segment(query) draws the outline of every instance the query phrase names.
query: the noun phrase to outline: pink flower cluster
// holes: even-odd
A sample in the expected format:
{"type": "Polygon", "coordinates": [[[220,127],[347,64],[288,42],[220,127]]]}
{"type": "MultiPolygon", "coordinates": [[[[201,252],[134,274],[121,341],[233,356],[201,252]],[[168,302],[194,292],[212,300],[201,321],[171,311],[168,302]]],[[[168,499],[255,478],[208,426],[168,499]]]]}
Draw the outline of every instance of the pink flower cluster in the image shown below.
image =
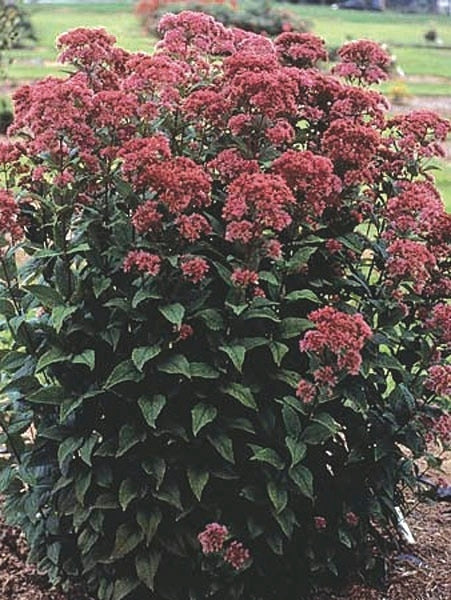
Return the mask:
{"type": "Polygon", "coordinates": [[[438,396],[447,397],[451,396],[451,365],[434,365],[428,369],[428,376],[425,383],[426,387],[438,396]]]}
{"type": "Polygon", "coordinates": [[[403,281],[408,281],[412,283],[412,287],[417,293],[421,293],[426,285],[430,280],[437,263],[435,257],[424,243],[405,239],[397,239],[388,246],[387,250],[389,257],[387,264],[387,273],[394,286],[403,281]]]}
{"type": "Polygon", "coordinates": [[[301,68],[314,67],[320,61],[327,61],[328,56],[324,40],[310,33],[286,32],[278,36],[275,40],[275,46],[279,56],[288,64],[301,68]]]}
{"type": "Polygon", "coordinates": [[[201,545],[203,554],[220,553],[224,561],[232,566],[236,570],[241,570],[249,561],[251,557],[250,551],[239,541],[233,541],[225,547],[225,542],[229,536],[229,532],[226,526],[215,523],[211,523],[206,526],[205,530],[198,535],[198,539],[201,545]]]}
{"type": "Polygon", "coordinates": [[[0,236],[9,236],[11,242],[18,241],[23,235],[23,228],[19,221],[19,207],[13,195],[6,190],[0,190],[0,236]]]}
{"type": "Polygon", "coordinates": [[[157,255],[141,250],[137,250],[135,251],[130,251],[124,261],[123,268],[125,272],[130,272],[134,267],[139,271],[155,277],[160,271],[161,265],[161,258],[157,255]]]}
{"type": "Polygon", "coordinates": [[[353,80],[370,84],[374,83],[378,83],[388,78],[388,73],[391,62],[391,56],[376,43],[369,40],[358,40],[346,44],[337,52],[340,58],[340,62],[334,69],[335,73],[352,81],[353,80]]]}
{"type": "Polygon", "coordinates": [[[333,360],[333,370],[321,371],[318,378],[319,382],[324,381],[329,385],[335,369],[354,375],[358,374],[362,360],[361,352],[367,339],[373,335],[371,329],[360,314],[349,315],[330,306],[326,306],[309,314],[309,318],[316,327],[306,333],[300,342],[300,352],[311,352],[326,361],[333,360]]]}

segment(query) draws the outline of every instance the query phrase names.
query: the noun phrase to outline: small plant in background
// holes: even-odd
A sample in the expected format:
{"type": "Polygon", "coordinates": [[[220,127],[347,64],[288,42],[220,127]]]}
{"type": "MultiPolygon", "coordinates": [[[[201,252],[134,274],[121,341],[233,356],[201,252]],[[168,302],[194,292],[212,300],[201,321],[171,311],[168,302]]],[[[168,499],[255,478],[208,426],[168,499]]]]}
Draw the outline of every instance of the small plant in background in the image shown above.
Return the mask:
{"type": "Polygon", "coordinates": [[[106,31],[77,29],[60,37],[61,61],[74,67],[68,78],[48,78],[15,92],[15,141],[0,144],[1,311],[3,332],[12,342],[0,355],[2,382],[1,442],[8,445],[0,485],[6,516],[26,532],[33,560],[56,581],[81,581],[98,600],[238,600],[275,600],[300,596],[312,586],[335,582],[353,572],[376,573],[395,534],[396,506],[402,505],[405,488],[416,484],[415,458],[437,461],[428,451],[430,431],[446,445],[450,442],[445,396],[449,394],[450,260],[451,226],[427,166],[448,134],[449,123],[426,110],[388,119],[386,100],[368,85],[386,78],[390,58],[374,43],[354,41],[342,48],[333,74],[317,68],[327,58],[324,42],[311,34],[286,32],[274,39],[226,27],[202,13],[167,14],[160,23],[162,38],[153,55],[125,52],[106,31]]]}
{"type": "Polygon", "coordinates": [[[411,97],[410,91],[406,82],[401,80],[397,80],[392,84],[388,90],[387,95],[391,102],[398,105],[406,105],[411,97]]]}

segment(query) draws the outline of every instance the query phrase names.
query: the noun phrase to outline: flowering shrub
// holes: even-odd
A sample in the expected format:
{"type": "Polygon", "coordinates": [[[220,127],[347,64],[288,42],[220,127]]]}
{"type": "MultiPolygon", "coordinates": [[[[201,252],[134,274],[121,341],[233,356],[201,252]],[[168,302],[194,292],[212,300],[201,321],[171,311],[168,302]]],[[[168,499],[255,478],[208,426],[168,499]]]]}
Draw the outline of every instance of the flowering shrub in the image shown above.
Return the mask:
{"type": "Polygon", "coordinates": [[[395,505],[401,504],[404,487],[415,484],[415,459],[428,453],[430,434],[449,444],[449,419],[442,408],[450,388],[449,344],[450,340],[450,222],[426,165],[448,133],[448,122],[427,111],[387,119],[385,98],[363,85],[383,77],[386,61],[375,45],[365,41],[341,52],[346,80],[317,68],[325,58],[324,42],[310,35],[286,33],[273,40],[223,26],[206,15],[187,12],[161,20],[162,39],[153,55],[120,51],[106,31],[77,29],[60,37],[61,60],[74,66],[67,79],[49,78],[16,91],[14,141],[0,144],[1,183],[0,202],[2,340],[12,340],[1,356],[2,387],[1,440],[9,449],[0,483],[7,516],[27,532],[33,560],[56,580],[81,579],[99,600],[192,599],[271,600],[296,597],[313,584],[326,583],[353,570],[374,570],[387,541],[394,538],[395,505]]]}

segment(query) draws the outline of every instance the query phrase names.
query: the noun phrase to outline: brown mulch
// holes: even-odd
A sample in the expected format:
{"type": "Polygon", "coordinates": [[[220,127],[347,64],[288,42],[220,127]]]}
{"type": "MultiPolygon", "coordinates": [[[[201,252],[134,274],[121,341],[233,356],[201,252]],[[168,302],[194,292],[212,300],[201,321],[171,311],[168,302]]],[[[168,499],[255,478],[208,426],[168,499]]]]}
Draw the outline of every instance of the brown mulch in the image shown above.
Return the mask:
{"type": "MultiPolygon", "coordinates": [[[[392,557],[389,580],[385,590],[380,591],[358,584],[350,586],[341,593],[326,591],[316,595],[314,600],[451,600],[451,505],[446,502],[437,503],[428,501],[419,503],[412,499],[411,511],[407,518],[408,523],[416,540],[416,546],[406,547],[396,556],[392,557]]],[[[0,600],[83,600],[82,596],[74,592],[67,594],[51,588],[45,576],[38,573],[35,568],[26,564],[27,548],[23,537],[18,530],[7,526],[0,520],[0,600]]]]}

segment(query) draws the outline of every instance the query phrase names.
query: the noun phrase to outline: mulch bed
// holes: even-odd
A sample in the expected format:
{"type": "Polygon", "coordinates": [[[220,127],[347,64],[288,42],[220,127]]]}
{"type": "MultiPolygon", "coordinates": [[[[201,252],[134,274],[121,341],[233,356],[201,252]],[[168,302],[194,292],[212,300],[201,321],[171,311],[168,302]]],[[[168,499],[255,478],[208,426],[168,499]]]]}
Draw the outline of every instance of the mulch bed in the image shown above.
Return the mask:
{"type": "MultiPolygon", "coordinates": [[[[401,553],[392,558],[389,580],[386,589],[382,591],[375,590],[362,585],[352,585],[339,594],[328,591],[316,595],[314,600],[449,600],[451,596],[451,505],[445,502],[439,503],[425,502],[415,505],[412,500],[412,511],[407,518],[408,523],[417,542],[415,546],[404,548],[401,553]]],[[[83,600],[82,596],[74,592],[67,594],[51,588],[45,576],[38,574],[35,568],[26,564],[27,548],[23,537],[18,530],[7,526],[0,520],[0,600],[83,600]]]]}

